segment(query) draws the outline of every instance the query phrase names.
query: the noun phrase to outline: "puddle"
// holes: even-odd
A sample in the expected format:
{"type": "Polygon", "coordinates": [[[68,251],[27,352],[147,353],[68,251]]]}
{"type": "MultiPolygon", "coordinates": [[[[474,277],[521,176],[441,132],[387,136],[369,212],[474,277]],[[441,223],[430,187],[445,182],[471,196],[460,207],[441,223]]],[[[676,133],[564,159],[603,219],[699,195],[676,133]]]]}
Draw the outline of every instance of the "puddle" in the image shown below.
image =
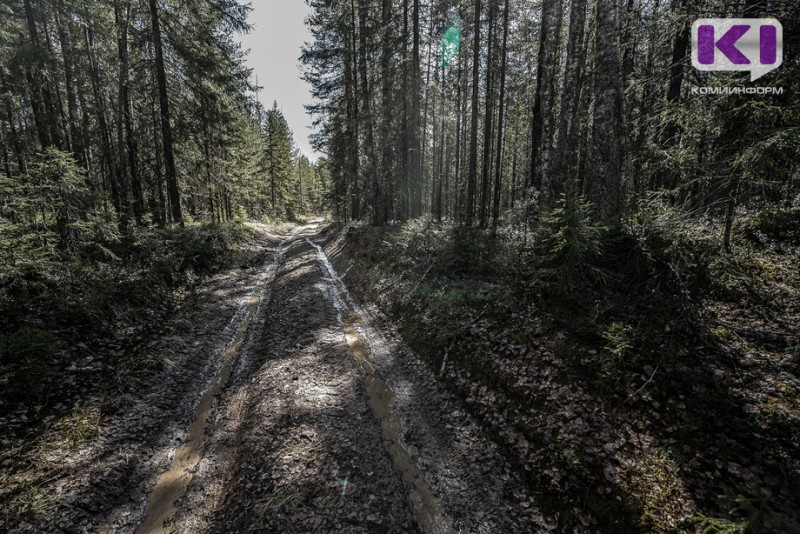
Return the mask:
{"type": "MultiPolygon", "coordinates": [[[[284,246],[291,238],[281,242],[272,264],[265,269],[247,303],[244,315],[231,341],[225,350],[221,368],[201,398],[195,412],[195,417],[185,441],[175,452],[170,469],[159,477],[148,499],[146,517],[136,530],[136,534],[165,533],[170,532],[169,523],[177,511],[176,502],[184,496],[203,455],[205,433],[208,427],[215,397],[227,383],[231,376],[237,356],[245,341],[250,323],[260,310],[262,302],[274,280],[283,257],[284,246]]],[[[310,227],[307,226],[294,231],[295,235],[310,227]]]]}
{"type": "Polygon", "coordinates": [[[379,420],[383,437],[388,442],[387,449],[394,466],[401,474],[404,483],[410,492],[409,498],[413,514],[422,531],[428,534],[455,534],[451,518],[446,514],[442,501],[435,496],[427,483],[426,472],[417,466],[415,459],[404,446],[402,439],[402,428],[400,419],[395,410],[396,400],[394,393],[386,383],[374,374],[374,368],[369,358],[369,352],[358,332],[358,326],[364,324],[364,315],[341,281],[321,247],[306,239],[316,250],[319,261],[327,272],[333,285],[330,292],[345,334],[345,338],[351,354],[366,372],[364,383],[368,403],[375,417],[379,420]]]}

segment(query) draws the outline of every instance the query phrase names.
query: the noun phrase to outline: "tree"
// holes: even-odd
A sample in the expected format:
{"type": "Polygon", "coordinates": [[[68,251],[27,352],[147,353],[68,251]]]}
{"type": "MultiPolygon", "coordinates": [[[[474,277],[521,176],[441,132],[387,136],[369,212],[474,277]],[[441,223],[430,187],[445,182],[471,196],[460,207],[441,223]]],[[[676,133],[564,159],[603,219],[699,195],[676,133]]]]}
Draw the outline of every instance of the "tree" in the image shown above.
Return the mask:
{"type": "Polygon", "coordinates": [[[622,83],[620,39],[619,8],[616,0],[599,0],[597,6],[596,51],[596,65],[602,68],[595,68],[594,92],[595,100],[592,131],[592,163],[593,173],[589,182],[589,197],[593,203],[595,216],[601,219],[609,219],[619,216],[621,207],[621,162],[622,156],[621,141],[623,96],[622,83]]]}
{"type": "Polygon", "coordinates": [[[500,108],[498,114],[497,139],[497,152],[495,168],[494,193],[492,216],[492,227],[496,230],[500,214],[500,205],[502,177],[504,127],[505,112],[507,55],[509,24],[509,0],[505,0],[503,20],[503,41],[501,55],[500,90],[499,101],[500,108]]]}
{"type": "Polygon", "coordinates": [[[494,57],[493,57],[495,16],[497,0],[489,0],[488,21],[487,54],[485,107],[483,168],[480,203],[480,227],[485,228],[488,220],[490,173],[491,175],[492,155],[493,120],[494,96],[494,57]]]}
{"type": "Polygon", "coordinates": [[[470,154],[468,174],[466,208],[466,213],[465,217],[467,225],[472,225],[474,220],[475,197],[477,185],[478,134],[478,106],[479,91],[480,47],[480,38],[481,26],[480,22],[481,12],[481,0],[475,0],[475,7],[473,56],[471,120],[470,154]]]}
{"type": "Polygon", "coordinates": [[[155,54],[155,67],[159,99],[162,144],[167,186],[172,213],[172,217],[175,222],[182,223],[183,219],[180,195],[175,162],[172,127],[170,119],[170,107],[164,58],[159,14],[157,0],[149,0],[149,5],[152,25],[151,29],[155,54]]]}
{"type": "Polygon", "coordinates": [[[575,147],[578,131],[576,120],[582,87],[582,72],[585,58],[583,43],[585,28],[586,0],[573,0],[571,4],[570,23],[568,34],[567,57],[560,108],[561,112],[558,129],[557,142],[548,186],[547,197],[551,199],[559,198],[564,189],[565,184],[573,172],[576,153],[575,147]]]}
{"type": "Polygon", "coordinates": [[[267,172],[269,179],[269,200],[272,218],[281,219],[289,210],[290,183],[289,182],[293,165],[293,143],[292,134],[284,116],[275,101],[272,108],[266,113],[265,124],[267,172]]]}
{"type": "Polygon", "coordinates": [[[535,92],[533,108],[532,134],[532,148],[530,174],[530,184],[537,187],[542,193],[542,200],[545,207],[549,206],[551,200],[548,196],[549,185],[547,183],[548,177],[544,176],[544,163],[550,142],[548,117],[553,107],[554,89],[556,74],[556,59],[558,54],[562,4],[561,0],[544,1],[542,7],[539,47],[537,55],[537,68],[535,92]]]}

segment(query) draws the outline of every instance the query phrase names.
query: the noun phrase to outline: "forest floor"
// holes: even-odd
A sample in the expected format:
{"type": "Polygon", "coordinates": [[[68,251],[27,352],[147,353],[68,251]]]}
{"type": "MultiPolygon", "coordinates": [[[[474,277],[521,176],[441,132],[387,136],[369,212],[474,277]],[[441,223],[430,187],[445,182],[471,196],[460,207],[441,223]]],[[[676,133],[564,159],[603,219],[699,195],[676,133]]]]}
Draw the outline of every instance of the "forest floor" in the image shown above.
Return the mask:
{"type": "Polygon", "coordinates": [[[319,233],[317,223],[281,233],[260,225],[251,226],[257,238],[222,269],[202,283],[155,334],[127,354],[125,368],[114,361],[119,352],[95,353],[69,371],[116,381],[136,380],[137,388],[102,387],[45,417],[18,410],[3,417],[4,427],[10,429],[0,448],[0,530],[11,532],[255,532],[513,532],[554,529],[558,519],[543,509],[518,471],[466,410],[462,401],[443,387],[376,308],[357,305],[326,258],[334,236],[319,233]],[[136,373],[136,361],[145,362],[152,372],[136,373]]]}
{"type": "Polygon", "coordinates": [[[356,225],[331,232],[330,254],[343,278],[358,299],[380,309],[443,385],[454,394],[513,464],[546,517],[553,518],[558,532],[800,532],[800,274],[797,270],[800,253],[796,238],[749,242],[740,228],[733,254],[721,256],[712,291],[692,295],[643,267],[642,254],[617,236],[606,241],[602,284],[584,283],[571,296],[543,297],[533,285],[547,272],[528,267],[517,257],[524,243],[501,237],[485,243],[477,230],[464,239],[450,226],[422,220],[384,229],[356,225]]]}

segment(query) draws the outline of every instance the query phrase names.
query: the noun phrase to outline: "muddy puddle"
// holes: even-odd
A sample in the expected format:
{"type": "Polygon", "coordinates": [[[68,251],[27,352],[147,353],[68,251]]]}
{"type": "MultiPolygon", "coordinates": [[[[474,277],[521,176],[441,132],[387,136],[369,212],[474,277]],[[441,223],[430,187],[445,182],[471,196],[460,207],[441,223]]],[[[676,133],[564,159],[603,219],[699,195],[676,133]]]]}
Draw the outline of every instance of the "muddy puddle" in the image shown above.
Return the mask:
{"type": "Polygon", "coordinates": [[[413,514],[421,530],[428,534],[446,534],[455,533],[451,519],[445,511],[443,502],[435,496],[428,484],[426,472],[416,464],[416,459],[403,444],[401,420],[395,409],[396,401],[395,394],[387,384],[374,374],[374,368],[370,360],[369,351],[358,331],[360,326],[364,326],[364,315],[347,290],[321,247],[307,239],[308,243],[315,248],[319,261],[327,272],[332,284],[330,295],[337,309],[339,319],[343,328],[350,353],[365,371],[364,385],[369,405],[374,415],[380,422],[382,434],[387,443],[386,447],[394,466],[400,473],[404,483],[409,490],[409,500],[413,514]]]}
{"type": "Polygon", "coordinates": [[[184,442],[175,452],[170,469],[160,476],[150,494],[147,504],[147,515],[136,530],[136,534],[163,533],[169,532],[169,524],[177,511],[177,501],[185,495],[203,455],[206,431],[210,423],[215,398],[229,381],[239,353],[247,337],[248,328],[253,318],[258,312],[272,284],[283,256],[284,241],[279,247],[272,264],[267,267],[246,303],[246,309],[232,340],[225,349],[221,368],[201,398],[195,411],[194,419],[184,442]]]}

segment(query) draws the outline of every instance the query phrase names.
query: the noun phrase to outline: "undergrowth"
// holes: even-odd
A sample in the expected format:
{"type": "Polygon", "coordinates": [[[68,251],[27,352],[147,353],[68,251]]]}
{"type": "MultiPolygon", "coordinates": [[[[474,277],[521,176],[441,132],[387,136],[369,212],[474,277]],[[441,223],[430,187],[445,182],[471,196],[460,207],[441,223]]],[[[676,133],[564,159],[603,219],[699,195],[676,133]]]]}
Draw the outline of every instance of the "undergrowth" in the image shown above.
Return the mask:
{"type": "Polygon", "coordinates": [[[68,248],[49,247],[59,239],[45,228],[21,234],[8,225],[0,230],[0,241],[12,248],[19,246],[33,246],[41,253],[5,256],[0,268],[0,395],[18,402],[35,400],[45,394],[50,384],[58,381],[61,372],[83,351],[100,339],[113,337],[130,326],[154,320],[169,313],[175,301],[176,291],[190,287],[217,268],[231,250],[249,236],[245,225],[232,223],[223,225],[191,224],[183,228],[132,228],[124,235],[108,225],[98,225],[95,231],[75,230],[68,248]]]}
{"type": "MultiPolygon", "coordinates": [[[[433,373],[440,374],[445,359],[472,380],[502,394],[519,410],[552,411],[547,398],[517,394],[519,377],[497,368],[495,360],[536,362],[537,355],[549,350],[567,366],[557,370],[554,376],[566,386],[577,384],[591,393],[606,410],[630,413],[639,432],[648,433],[651,425],[636,414],[662,410],[677,390],[691,395],[692,384],[671,383],[673,370],[702,367],[707,354],[716,354],[727,341],[705,322],[707,302],[723,302],[742,307],[757,301],[768,309],[764,280],[781,271],[759,254],[768,247],[790,246],[795,232],[783,225],[794,213],[743,214],[738,218],[732,254],[722,249],[721,229],[683,211],[664,198],[654,195],[632,211],[636,215],[616,226],[597,225],[588,215],[592,207],[580,199],[563,198],[553,211],[541,215],[535,224],[500,227],[496,233],[423,218],[385,228],[348,225],[347,251],[352,261],[350,280],[394,318],[408,343],[429,363],[433,373]],[[789,240],[776,246],[775,237],[789,240]]],[[[675,500],[685,486],[671,456],[630,468],[631,484],[602,498],[575,493],[572,497],[589,508],[603,530],[624,531],[692,529],[684,502],[675,500]],[[643,491],[655,479],[659,487],[643,491]]],[[[713,423],[714,413],[731,411],[728,386],[699,372],[698,384],[711,395],[701,400],[708,406],[688,420],[677,418],[668,437],[683,439],[688,446],[706,447],[705,440],[690,429],[713,423]]],[[[602,468],[592,455],[579,453],[555,462],[588,488],[603,481],[602,468]]],[[[568,505],[559,511],[565,531],[579,524],[577,513],[568,505]]],[[[727,508],[723,500],[700,503],[705,510],[712,506],[733,517],[750,510],[727,508]]],[[[516,430],[541,447],[549,440],[524,424],[516,430]]],[[[491,415],[486,423],[501,444],[507,437],[491,415]]],[[[533,485],[546,494],[550,490],[539,474],[528,474],[533,485]]],[[[729,519],[709,520],[703,526],[709,530],[729,519]]],[[[759,520],[750,517],[738,520],[753,525],[759,520]]],[[[448,382],[464,398],[470,395],[448,382]]],[[[508,442],[509,454],[514,454],[514,442],[508,442]]]]}

